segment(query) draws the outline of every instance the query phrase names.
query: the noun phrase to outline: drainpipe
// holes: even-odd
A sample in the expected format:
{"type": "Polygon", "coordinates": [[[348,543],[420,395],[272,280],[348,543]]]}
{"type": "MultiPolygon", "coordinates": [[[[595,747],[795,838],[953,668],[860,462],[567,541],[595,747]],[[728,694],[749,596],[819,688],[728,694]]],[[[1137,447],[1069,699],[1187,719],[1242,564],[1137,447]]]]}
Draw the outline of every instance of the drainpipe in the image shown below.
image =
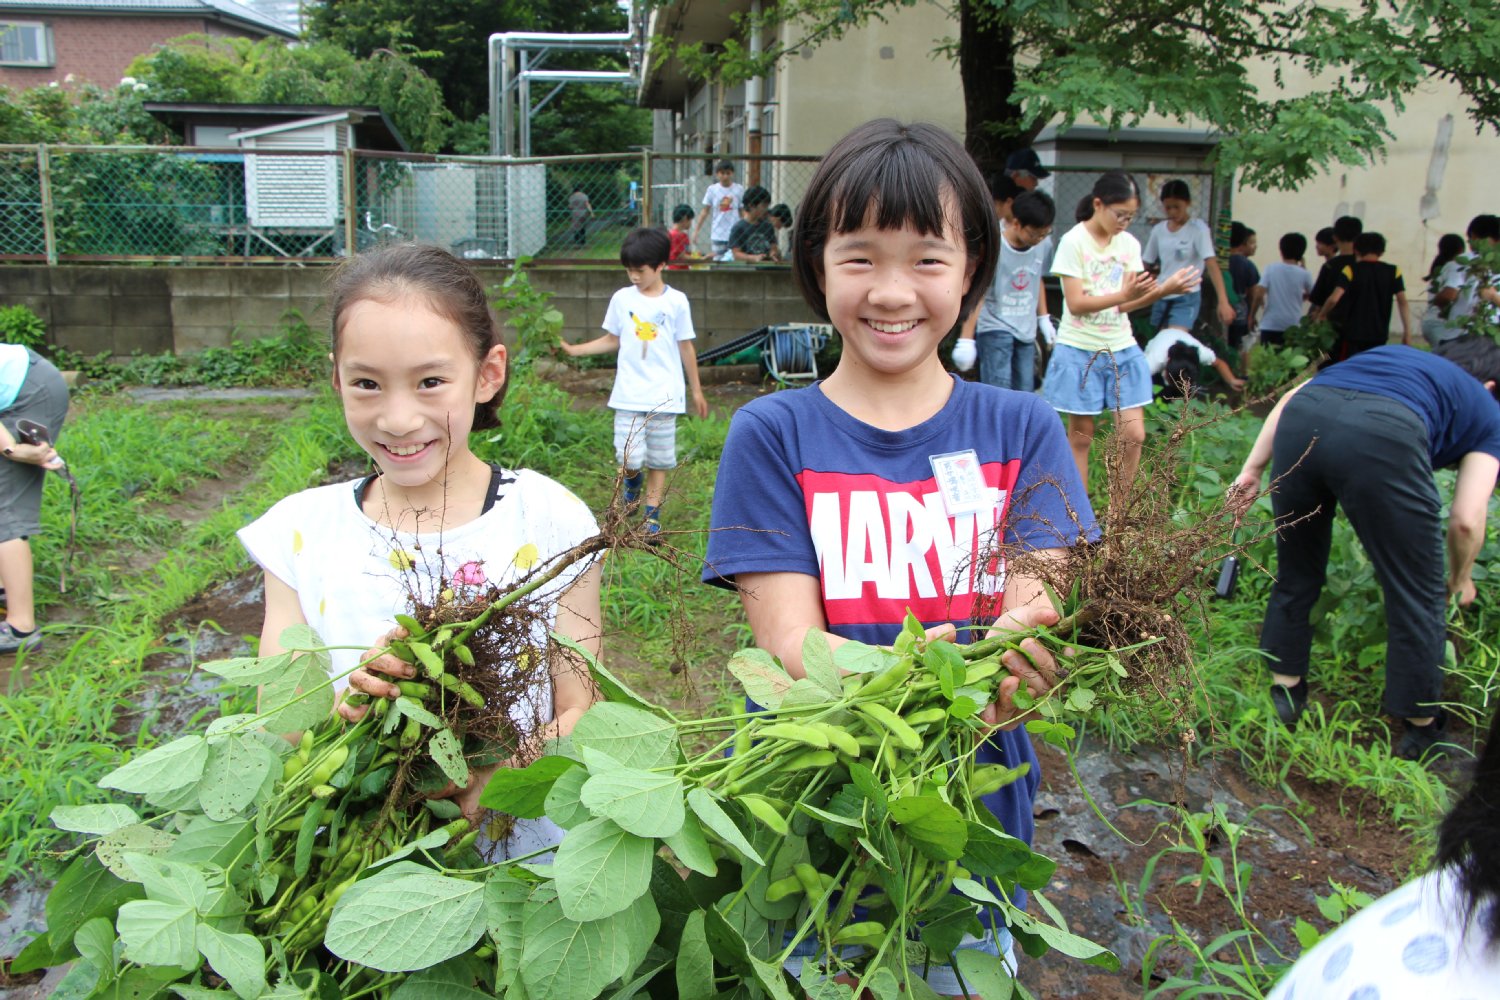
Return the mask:
{"type": "MultiPolygon", "coordinates": [[[[746,80],[746,103],[745,108],[747,132],[747,152],[749,156],[747,179],[749,184],[758,186],[761,182],[761,162],[758,157],[762,154],[762,114],[761,110],[762,96],[762,78],[758,75],[746,80]]],[[[752,0],[750,14],[749,55],[753,58],[759,54],[762,47],[761,26],[762,0],[752,0]]]]}

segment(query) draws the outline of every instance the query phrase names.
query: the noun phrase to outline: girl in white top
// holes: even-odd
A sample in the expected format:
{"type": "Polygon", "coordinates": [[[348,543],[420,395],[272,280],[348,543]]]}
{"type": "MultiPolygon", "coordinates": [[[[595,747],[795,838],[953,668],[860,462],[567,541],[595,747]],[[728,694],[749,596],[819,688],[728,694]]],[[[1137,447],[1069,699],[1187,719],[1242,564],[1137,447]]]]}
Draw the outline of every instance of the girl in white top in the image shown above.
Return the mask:
{"type": "MultiPolygon", "coordinates": [[[[398,697],[395,679],[412,677],[412,667],[388,654],[371,659],[393,636],[394,614],[409,611],[412,596],[432,604],[445,589],[480,595],[513,581],[598,532],[593,516],[582,502],[557,483],[534,472],[494,469],[469,450],[469,431],[498,425],[496,412],[507,382],[507,359],[482,285],[463,263],[437,247],[399,244],[348,260],[335,279],[332,303],[334,383],[351,433],[379,468],[374,477],[307,490],[282,500],[239,535],[265,574],[266,608],[260,655],[280,653],[280,635],[291,624],[308,623],[333,650],[333,673],[372,697],[398,697]]],[[[573,639],[597,655],[600,642],[599,567],[586,560],[572,565],[538,592],[548,611],[536,627],[536,648],[547,648],[547,628],[573,639]]],[[[543,736],[566,734],[596,698],[584,666],[553,645],[548,676],[514,712],[520,731],[543,736]]],[[[449,790],[466,814],[477,817],[479,794],[494,769],[474,769],[468,787],[449,790]]],[[[518,830],[511,848],[545,846],[554,830],[518,830]]],[[[339,715],[355,721],[369,708],[340,703],[339,715]]]]}
{"type": "Polygon", "coordinates": [[[1081,476],[1087,485],[1088,460],[1098,415],[1109,410],[1117,413],[1117,432],[1125,443],[1124,482],[1134,481],[1144,437],[1143,407],[1152,401],[1151,377],[1144,355],[1134,339],[1127,314],[1164,297],[1196,290],[1202,274],[1197,267],[1185,266],[1159,282],[1143,269],[1140,243],[1126,231],[1140,208],[1139,191],[1135,181],[1121,170],[1104,173],[1077,208],[1078,223],[1060,239],[1052,270],[1060,277],[1064,295],[1063,315],[1043,386],[1043,397],[1067,418],[1070,445],[1081,476]]]}

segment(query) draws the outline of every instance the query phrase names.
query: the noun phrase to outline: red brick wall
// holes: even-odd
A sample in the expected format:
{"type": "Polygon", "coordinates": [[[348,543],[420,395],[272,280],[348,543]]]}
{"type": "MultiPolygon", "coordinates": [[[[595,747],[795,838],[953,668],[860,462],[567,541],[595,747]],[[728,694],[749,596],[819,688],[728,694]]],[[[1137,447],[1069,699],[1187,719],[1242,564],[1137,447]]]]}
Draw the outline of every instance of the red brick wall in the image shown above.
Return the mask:
{"type": "Polygon", "coordinates": [[[55,66],[31,68],[10,66],[0,67],[0,85],[16,88],[34,87],[55,81],[62,83],[70,73],[79,84],[86,81],[108,87],[118,83],[130,62],[136,57],[150,52],[157,43],[188,33],[235,34],[218,24],[200,18],[182,17],[66,16],[51,15],[33,18],[17,14],[6,15],[16,20],[40,21],[52,25],[55,66]]]}

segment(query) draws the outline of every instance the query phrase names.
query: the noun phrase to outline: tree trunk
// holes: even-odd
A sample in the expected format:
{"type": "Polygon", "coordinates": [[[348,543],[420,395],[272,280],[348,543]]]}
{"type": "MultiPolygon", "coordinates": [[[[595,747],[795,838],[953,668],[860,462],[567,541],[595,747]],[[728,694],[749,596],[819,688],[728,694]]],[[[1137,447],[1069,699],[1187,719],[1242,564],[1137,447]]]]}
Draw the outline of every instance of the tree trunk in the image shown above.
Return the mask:
{"type": "Polygon", "coordinates": [[[1031,136],[1022,132],[1019,107],[1010,101],[1016,82],[1016,74],[1013,31],[994,12],[988,0],[960,0],[958,58],[964,98],[966,147],[985,173],[1002,169],[1009,153],[1028,144],[1031,136]]]}

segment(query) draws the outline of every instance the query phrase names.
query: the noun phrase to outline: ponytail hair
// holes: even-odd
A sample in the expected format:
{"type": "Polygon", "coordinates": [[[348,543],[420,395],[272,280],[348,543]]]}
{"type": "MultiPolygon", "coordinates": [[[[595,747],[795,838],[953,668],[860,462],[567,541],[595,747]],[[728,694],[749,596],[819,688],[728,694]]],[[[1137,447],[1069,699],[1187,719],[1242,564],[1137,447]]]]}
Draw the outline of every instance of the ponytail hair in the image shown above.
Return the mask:
{"type": "Polygon", "coordinates": [[[1107,206],[1140,199],[1139,188],[1134,179],[1123,170],[1110,170],[1102,174],[1096,181],[1091,192],[1079,202],[1075,212],[1076,221],[1085,222],[1093,217],[1093,202],[1097,200],[1107,206]]]}
{"type": "Polygon", "coordinates": [[[1496,711],[1484,749],[1475,766],[1471,785],[1440,825],[1436,863],[1439,867],[1448,868],[1456,875],[1462,908],[1468,921],[1478,918],[1480,928],[1492,945],[1500,941],[1500,847],[1495,834],[1500,827],[1500,709],[1496,711]]]}
{"type": "Polygon", "coordinates": [[[1450,233],[1442,236],[1438,243],[1437,253],[1427,275],[1424,276],[1424,280],[1430,281],[1437,277],[1439,273],[1445,265],[1463,253],[1466,245],[1462,235],[1450,233]]]}

